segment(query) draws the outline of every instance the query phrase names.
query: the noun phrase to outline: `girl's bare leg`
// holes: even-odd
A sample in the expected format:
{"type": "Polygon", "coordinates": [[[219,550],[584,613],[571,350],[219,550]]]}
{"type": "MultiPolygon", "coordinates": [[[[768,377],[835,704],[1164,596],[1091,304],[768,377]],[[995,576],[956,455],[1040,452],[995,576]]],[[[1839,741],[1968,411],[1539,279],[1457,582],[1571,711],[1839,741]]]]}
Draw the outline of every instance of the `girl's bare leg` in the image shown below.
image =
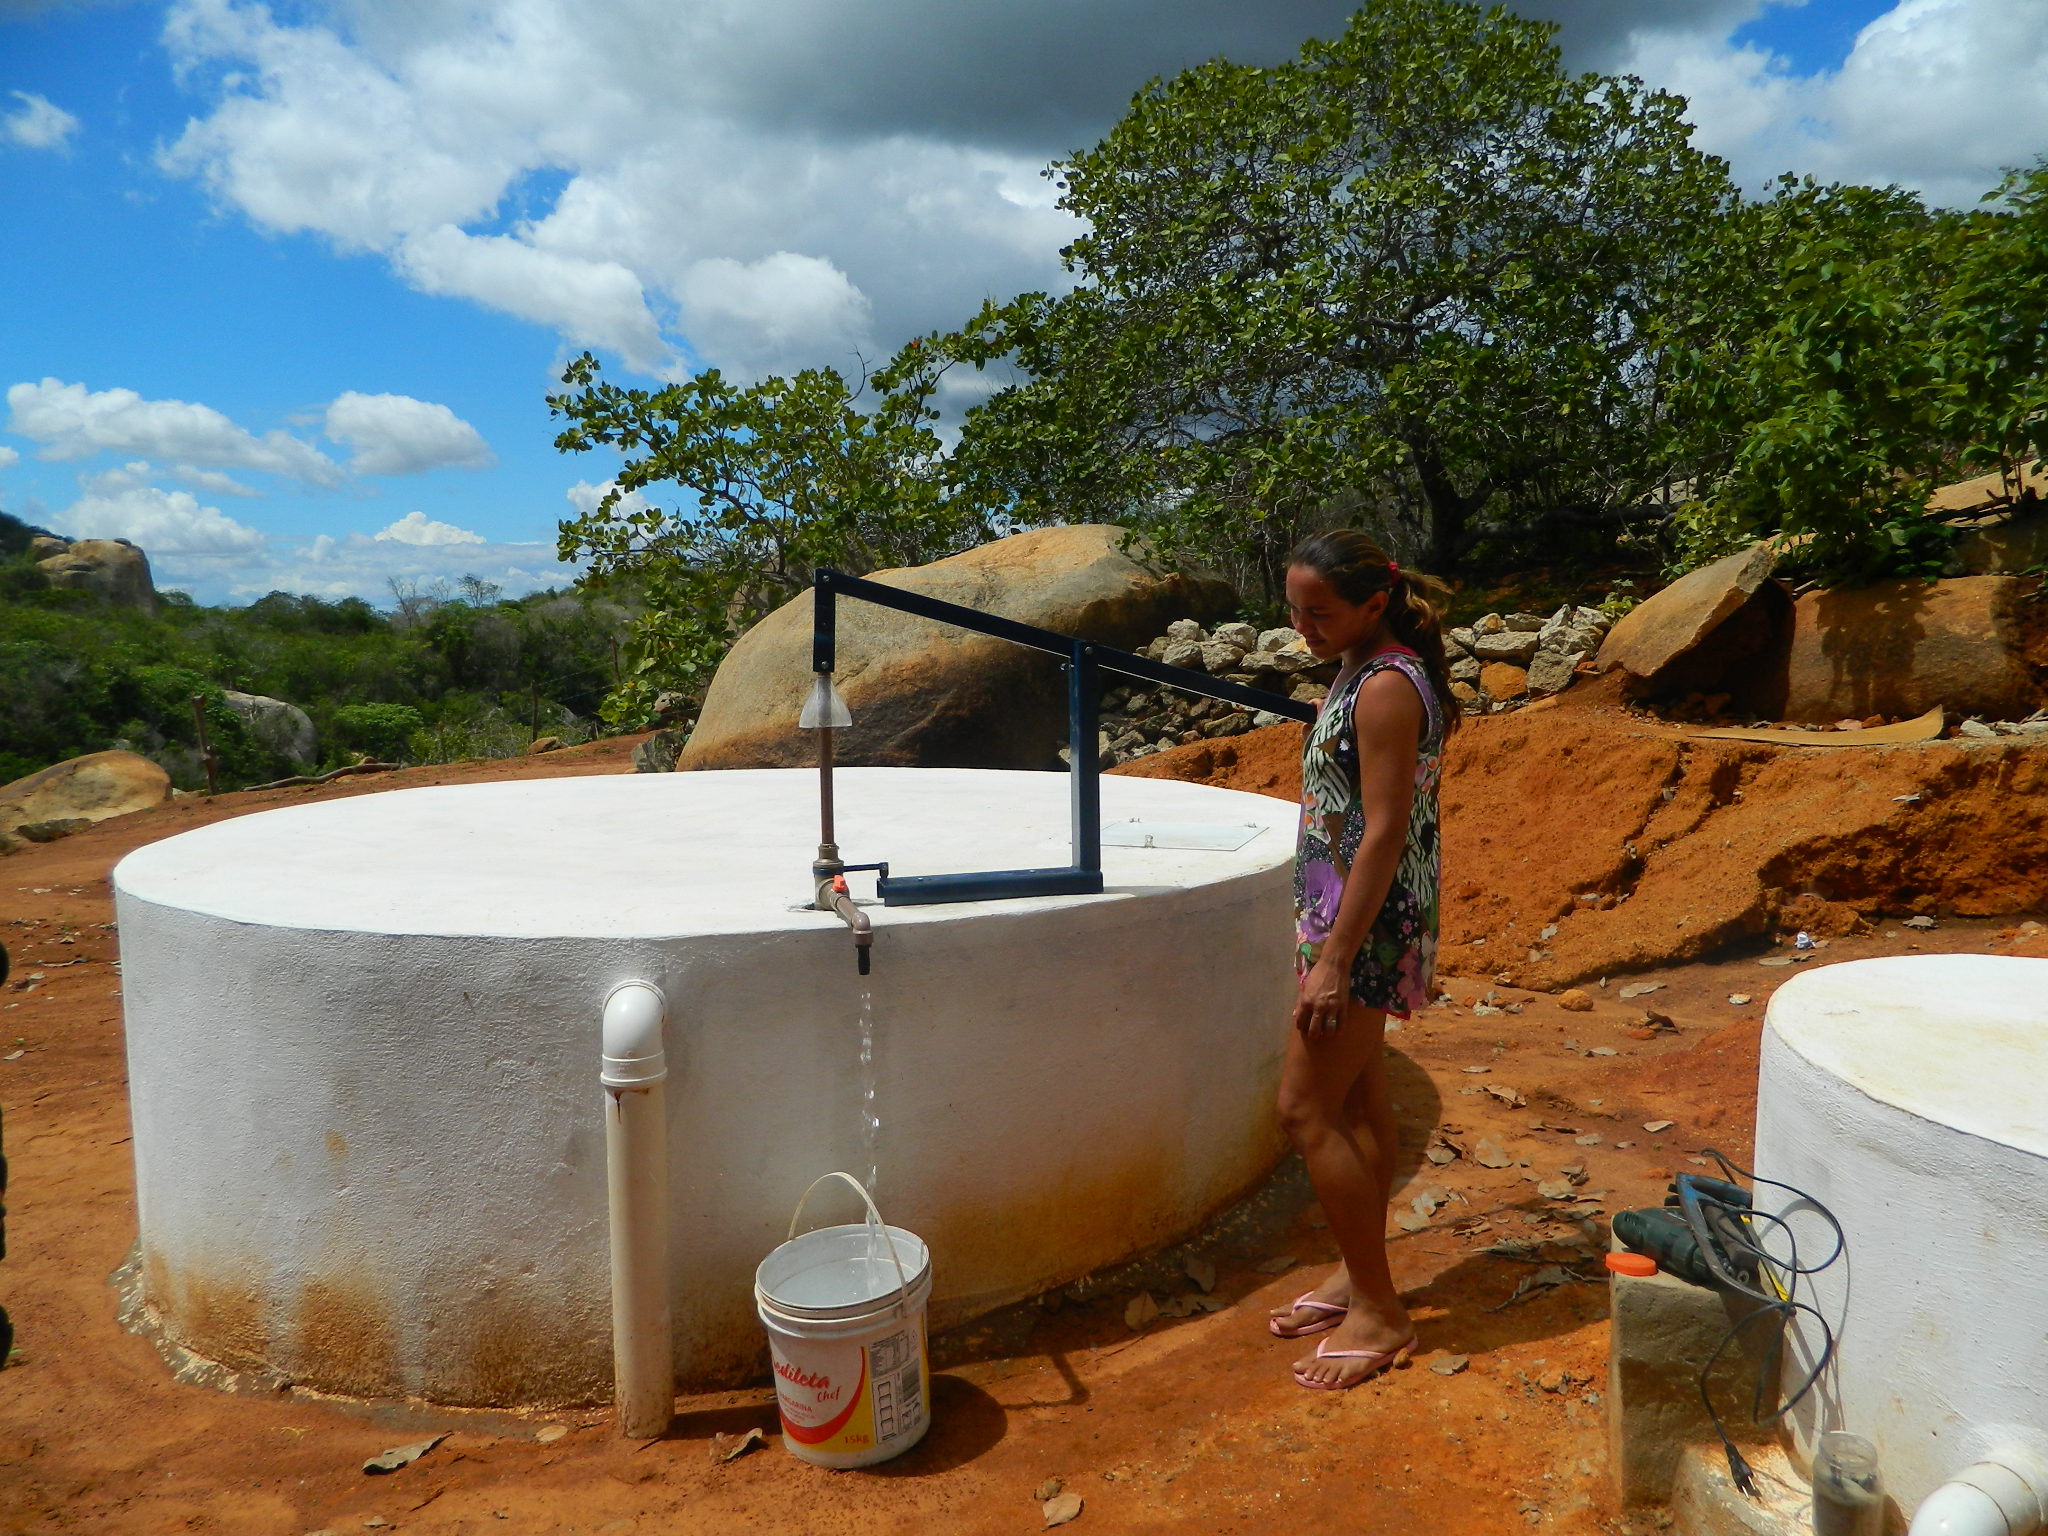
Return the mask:
{"type": "MultiPolygon", "coordinates": [[[[1279,1106],[1282,1123],[1305,1162],[1344,1261],[1350,1311],[1337,1328],[1320,1337],[1328,1350],[1388,1351],[1410,1340],[1414,1331],[1389,1274],[1385,1239],[1386,1212],[1394,1166],[1395,1130],[1383,1059],[1384,1014],[1352,1003],[1339,1030],[1314,1034],[1291,1031],[1282,1071],[1279,1106]]],[[[1365,1373],[1372,1361],[1317,1361],[1312,1351],[1296,1367],[1307,1378],[1335,1386],[1365,1373]]]]}
{"type": "MultiPolygon", "coordinates": [[[[1372,1093],[1372,1080],[1361,1073],[1345,1099],[1344,1112],[1356,1135],[1369,1136],[1377,1146],[1386,1175],[1389,1201],[1398,1161],[1398,1131],[1389,1092],[1372,1093]]],[[[1348,1306],[1351,1294],[1350,1277],[1342,1260],[1308,1293],[1317,1301],[1348,1306]]],[[[1274,1309],[1269,1315],[1284,1327],[1297,1328],[1309,1325],[1328,1314],[1290,1304],[1274,1309]]]]}

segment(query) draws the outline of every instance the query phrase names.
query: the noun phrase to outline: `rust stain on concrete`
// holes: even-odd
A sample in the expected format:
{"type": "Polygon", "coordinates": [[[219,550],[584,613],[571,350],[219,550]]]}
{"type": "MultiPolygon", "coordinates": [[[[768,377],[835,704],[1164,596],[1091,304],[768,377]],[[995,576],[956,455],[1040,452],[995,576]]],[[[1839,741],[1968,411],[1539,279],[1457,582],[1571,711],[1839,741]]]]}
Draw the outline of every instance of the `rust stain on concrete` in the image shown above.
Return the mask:
{"type": "Polygon", "coordinates": [[[566,1309],[508,1295],[502,1287],[486,1287],[463,1301],[459,1308],[430,1328],[422,1370],[437,1400],[464,1406],[568,1406],[601,1402],[609,1397],[611,1384],[609,1318],[581,1318],[566,1309]]]}
{"type": "Polygon", "coordinates": [[[406,1392],[390,1305],[379,1289],[360,1279],[328,1276],[305,1281],[291,1310],[292,1326],[278,1347],[276,1365],[297,1380],[323,1390],[362,1396],[393,1396],[406,1392]]]}
{"type": "Polygon", "coordinates": [[[161,1320],[165,1334],[180,1346],[237,1369],[263,1368],[269,1342],[261,1286],[249,1267],[225,1261],[216,1268],[175,1267],[162,1254],[151,1252],[143,1256],[144,1299],[161,1320]]]}

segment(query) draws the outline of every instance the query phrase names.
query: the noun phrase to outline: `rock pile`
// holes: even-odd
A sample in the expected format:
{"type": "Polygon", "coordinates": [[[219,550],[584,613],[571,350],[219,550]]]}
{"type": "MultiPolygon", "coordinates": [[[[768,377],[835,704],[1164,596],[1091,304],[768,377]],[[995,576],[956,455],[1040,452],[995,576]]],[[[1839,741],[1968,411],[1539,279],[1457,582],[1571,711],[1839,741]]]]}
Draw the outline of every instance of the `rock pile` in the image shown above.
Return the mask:
{"type": "Polygon", "coordinates": [[[1611,623],[1599,609],[1564,605],[1548,618],[1524,613],[1486,614],[1469,626],[1455,627],[1445,632],[1445,652],[1450,661],[1453,692],[1468,713],[1494,713],[1562,692],[1573,684],[1581,664],[1589,661],[1598,651],[1611,623]]]}
{"type": "MultiPolygon", "coordinates": [[[[1468,626],[1446,631],[1444,646],[1456,696],[1467,714],[1499,712],[1567,689],[1606,636],[1610,621],[1597,609],[1566,605],[1549,618],[1525,614],[1488,614],[1468,626]]],[[[1258,630],[1246,623],[1226,623],[1207,630],[1192,619],[1182,619],[1137,652],[1152,659],[1272,692],[1299,702],[1320,703],[1337,673],[1337,662],[1319,662],[1292,628],[1258,630]]],[[[1280,721],[1281,717],[1165,687],[1136,682],[1106,689],[1101,702],[1100,758],[1105,768],[1200,740],[1230,736],[1280,721]]]]}
{"type": "MultiPolygon", "coordinates": [[[[1139,655],[1303,702],[1321,702],[1337,672],[1337,663],[1317,661],[1298,632],[1286,627],[1261,631],[1246,623],[1224,623],[1209,631],[1191,618],[1169,624],[1166,634],[1137,649],[1139,655]]],[[[1221,701],[1141,682],[1108,687],[1102,695],[1100,751],[1103,767],[1131,761],[1178,745],[1234,735],[1280,722],[1283,717],[1264,711],[1255,712],[1221,701]]]]}

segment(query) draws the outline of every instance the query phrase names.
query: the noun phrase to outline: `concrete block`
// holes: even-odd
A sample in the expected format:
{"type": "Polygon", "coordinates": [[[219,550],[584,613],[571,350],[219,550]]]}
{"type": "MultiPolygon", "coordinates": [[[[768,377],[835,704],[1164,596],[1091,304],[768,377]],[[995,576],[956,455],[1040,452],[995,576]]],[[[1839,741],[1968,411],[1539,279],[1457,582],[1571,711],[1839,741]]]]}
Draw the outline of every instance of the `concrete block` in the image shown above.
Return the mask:
{"type": "MultiPolygon", "coordinates": [[[[1755,1310],[1757,1302],[1735,1294],[1701,1288],[1664,1273],[1648,1277],[1612,1276],[1608,1407],[1611,1462],[1624,1506],[1668,1503],[1683,1450],[1705,1442],[1719,1455],[1719,1445],[1699,1393],[1698,1374],[1734,1323],[1755,1310]]],[[[1710,1380],[1713,1397],[1731,1437],[1743,1445],[1769,1443],[1772,1434],[1751,1424],[1750,1406],[1758,1379],[1776,1380],[1776,1371],[1764,1371],[1775,1325],[1760,1321],[1724,1352],[1710,1380]]]]}

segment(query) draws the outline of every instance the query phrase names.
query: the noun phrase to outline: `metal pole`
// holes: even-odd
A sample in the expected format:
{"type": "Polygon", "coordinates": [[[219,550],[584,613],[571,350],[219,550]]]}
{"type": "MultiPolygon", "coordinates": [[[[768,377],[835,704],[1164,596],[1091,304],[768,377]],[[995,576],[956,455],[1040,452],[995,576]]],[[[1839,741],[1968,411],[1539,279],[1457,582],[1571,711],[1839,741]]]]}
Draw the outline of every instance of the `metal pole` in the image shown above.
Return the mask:
{"type": "Polygon", "coordinates": [[[1072,646],[1068,665],[1070,748],[1070,794],[1074,867],[1096,873],[1101,869],[1098,722],[1098,677],[1094,645],[1077,639],[1072,646]]]}
{"type": "Polygon", "coordinates": [[[836,857],[835,815],[833,779],[834,757],[834,729],[828,725],[817,729],[819,741],[820,805],[820,835],[821,857],[836,857]],[[833,850],[829,855],[824,852],[828,849],[833,850]]]}

